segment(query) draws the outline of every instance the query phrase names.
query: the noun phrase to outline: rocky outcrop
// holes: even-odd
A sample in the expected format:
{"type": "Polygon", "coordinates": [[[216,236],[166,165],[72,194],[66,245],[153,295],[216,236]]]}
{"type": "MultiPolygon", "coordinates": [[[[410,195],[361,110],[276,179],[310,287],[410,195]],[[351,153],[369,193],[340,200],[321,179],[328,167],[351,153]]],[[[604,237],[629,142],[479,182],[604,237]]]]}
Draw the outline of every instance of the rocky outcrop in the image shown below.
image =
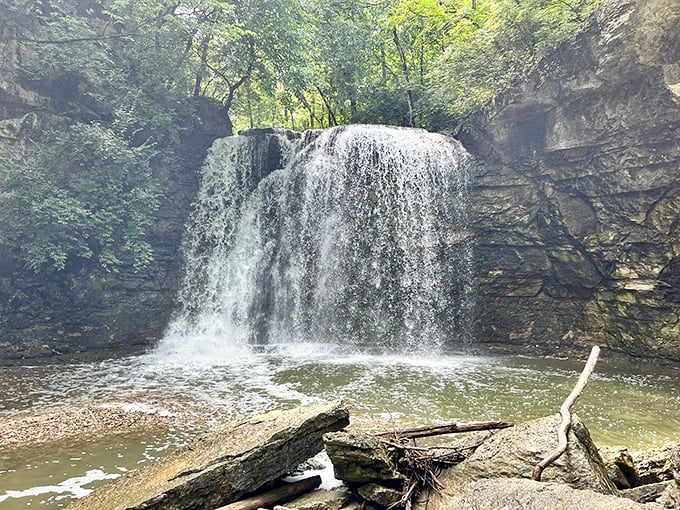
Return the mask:
{"type": "Polygon", "coordinates": [[[339,402],[314,404],[285,411],[270,412],[244,421],[219,428],[182,449],[145,468],[130,472],[70,505],[70,510],[177,509],[211,509],[237,500],[288,472],[323,449],[322,434],[343,428],[349,424],[349,410],[339,402]]]}
{"type": "Polygon", "coordinates": [[[680,4],[675,0],[605,0],[600,4],[587,31],[549,56],[522,87],[497,99],[490,112],[470,121],[459,134],[466,147],[489,164],[474,179],[474,228],[477,244],[475,273],[479,282],[477,308],[478,340],[555,347],[597,343],[634,355],[680,359],[680,173],[680,4]]]}
{"type": "MultiPolygon", "coordinates": [[[[503,478],[531,478],[532,468],[557,446],[557,428],[560,423],[559,414],[515,425],[514,427],[499,431],[475,450],[467,459],[442,473],[439,478],[448,489],[443,492],[454,491],[464,483],[471,480],[503,478]]],[[[575,415],[568,434],[568,450],[543,472],[542,481],[564,483],[574,488],[592,490],[606,494],[616,494],[617,490],[608,478],[605,468],[587,429],[575,415]]]]}

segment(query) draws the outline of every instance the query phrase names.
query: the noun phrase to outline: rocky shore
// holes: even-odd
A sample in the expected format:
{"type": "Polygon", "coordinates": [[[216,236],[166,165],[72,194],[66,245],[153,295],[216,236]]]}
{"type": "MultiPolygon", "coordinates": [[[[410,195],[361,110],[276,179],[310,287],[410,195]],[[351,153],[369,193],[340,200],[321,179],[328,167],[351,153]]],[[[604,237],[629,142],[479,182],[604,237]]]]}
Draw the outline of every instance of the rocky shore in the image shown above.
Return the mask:
{"type": "Polygon", "coordinates": [[[187,402],[155,401],[144,397],[138,400],[112,401],[79,405],[73,404],[37,412],[25,411],[4,419],[0,423],[0,448],[6,451],[45,444],[53,444],[65,441],[79,442],[85,440],[103,439],[111,436],[134,433],[164,433],[171,429],[177,431],[186,431],[184,435],[190,435],[191,431],[203,430],[208,428],[213,421],[225,422],[237,419],[240,415],[237,410],[222,409],[210,409],[187,402]]]}
{"type": "MultiPolygon", "coordinates": [[[[160,460],[126,474],[69,505],[70,509],[192,508],[242,510],[257,508],[320,510],[402,507],[436,509],[443,508],[479,508],[536,509],[540,508],[637,509],[680,509],[680,442],[645,452],[631,452],[624,448],[597,449],[586,426],[574,415],[567,452],[545,470],[541,483],[530,479],[532,467],[555,446],[559,415],[549,416],[495,431],[451,434],[428,440],[402,436],[398,424],[380,433],[366,429],[372,422],[349,425],[349,409],[340,402],[314,404],[285,411],[276,411],[219,425],[160,460]],[[304,463],[319,452],[325,452],[333,463],[334,479],[320,473],[318,463],[304,463]],[[311,491],[323,482],[324,488],[311,491]]],[[[13,448],[69,438],[100,436],[138,430],[160,430],[197,417],[149,406],[120,403],[76,407],[33,416],[20,417],[0,423],[0,448],[13,448]]]]}

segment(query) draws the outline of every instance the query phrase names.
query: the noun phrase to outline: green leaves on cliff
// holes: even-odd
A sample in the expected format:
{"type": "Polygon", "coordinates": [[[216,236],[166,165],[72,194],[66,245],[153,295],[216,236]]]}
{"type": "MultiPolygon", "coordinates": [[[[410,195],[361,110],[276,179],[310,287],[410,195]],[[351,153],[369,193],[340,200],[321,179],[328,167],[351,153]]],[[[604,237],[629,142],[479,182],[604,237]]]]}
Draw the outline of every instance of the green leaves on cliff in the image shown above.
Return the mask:
{"type": "Polygon", "coordinates": [[[153,253],[151,247],[144,237],[158,204],[158,195],[152,182],[149,161],[153,154],[148,146],[132,148],[123,139],[110,129],[95,124],[74,126],[50,132],[21,158],[5,158],[0,161],[1,188],[4,196],[0,206],[0,220],[4,225],[0,242],[19,247],[29,267],[36,271],[52,266],[57,269],[63,269],[71,257],[89,258],[96,256],[100,265],[114,271],[124,258],[130,259],[136,268],[142,268],[150,262],[153,253]]]}
{"type": "Polygon", "coordinates": [[[596,0],[512,0],[508,1],[487,2],[477,1],[477,10],[463,9],[459,11],[461,18],[453,34],[453,38],[441,54],[434,59],[432,68],[428,71],[428,87],[424,100],[451,121],[458,123],[490,102],[494,95],[521,82],[551,50],[583,29],[585,22],[595,6],[596,0]]]}

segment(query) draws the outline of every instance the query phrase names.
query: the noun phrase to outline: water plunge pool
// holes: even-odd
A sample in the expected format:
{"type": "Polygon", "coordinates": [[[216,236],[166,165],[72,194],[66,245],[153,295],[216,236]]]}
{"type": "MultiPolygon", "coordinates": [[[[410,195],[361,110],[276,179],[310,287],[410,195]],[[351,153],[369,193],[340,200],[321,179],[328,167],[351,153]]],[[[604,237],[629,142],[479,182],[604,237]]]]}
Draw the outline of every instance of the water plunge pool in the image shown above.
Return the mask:
{"type": "MultiPolygon", "coordinates": [[[[0,368],[0,416],[1,420],[71,406],[112,403],[157,408],[164,405],[170,414],[185,410],[196,418],[168,432],[135,433],[88,440],[65,440],[12,449],[3,448],[0,454],[0,507],[9,510],[30,507],[64,507],[72,499],[113,477],[163,455],[193,436],[201,427],[242,416],[317,400],[343,399],[351,406],[353,419],[359,425],[391,429],[393,420],[399,425],[420,425],[448,421],[497,420],[522,421],[555,413],[577,380],[583,365],[576,361],[492,354],[454,354],[434,356],[405,356],[350,353],[331,345],[304,345],[273,346],[259,352],[232,346],[216,352],[157,353],[96,363],[31,367],[0,368]]],[[[598,446],[624,445],[633,451],[680,440],[680,380],[677,369],[653,367],[608,360],[604,351],[587,388],[572,410],[584,420],[598,446]]]]}

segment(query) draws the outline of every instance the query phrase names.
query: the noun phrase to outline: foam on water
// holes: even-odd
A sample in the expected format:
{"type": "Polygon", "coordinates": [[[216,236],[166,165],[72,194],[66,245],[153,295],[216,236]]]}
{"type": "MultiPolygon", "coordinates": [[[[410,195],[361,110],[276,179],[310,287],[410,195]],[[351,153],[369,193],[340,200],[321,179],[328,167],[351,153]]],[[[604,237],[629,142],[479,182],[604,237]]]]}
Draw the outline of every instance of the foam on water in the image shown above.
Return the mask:
{"type": "Polygon", "coordinates": [[[69,478],[55,485],[33,487],[23,490],[7,490],[4,494],[0,494],[0,503],[11,499],[20,499],[35,496],[50,494],[56,494],[56,500],[67,498],[81,498],[93,491],[84,487],[96,481],[115,479],[121,474],[110,473],[106,473],[100,469],[88,470],[83,476],[69,478]]]}
{"type": "MultiPolygon", "coordinates": [[[[522,421],[554,413],[575,383],[582,368],[581,363],[523,357],[464,355],[417,356],[408,354],[390,356],[342,351],[342,346],[307,344],[279,344],[260,349],[237,350],[241,354],[215,363],[210,357],[193,357],[187,364],[180,354],[162,356],[157,352],[139,357],[87,364],[0,369],[0,415],[3,419],[34,407],[44,409],[70,403],[114,403],[133,412],[151,412],[168,415],[184,409],[197,410],[218,420],[231,419],[235,410],[239,417],[316,400],[342,399],[351,406],[353,419],[379,425],[388,431],[393,420],[410,425],[430,424],[445,421],[497,420],[522,421]]],[[[680,380],[676,372],[611,366],[603,359],[575,408],[599,445],[625,444],[631,449],[680,439],[680,380]]],[[[75,471],[62,483],[52,483],[45,472],[31,485],[35,467],[25,468],[25,456],[0,466],[0,500],[13,509],[22,508],[23,501],[35,498],[77,497],[87,491],[91,477],[111,476],[159,456],[176,444],[182,444],[195,427],[144,445],[137,457],[118,458],[120,447],[88,464],[89,452],[84,448],[68,454],[68,462],[38,468],[75,471]]],[[[54,455],[54,448],[50,445],[44,456],[54,455]]]]}

